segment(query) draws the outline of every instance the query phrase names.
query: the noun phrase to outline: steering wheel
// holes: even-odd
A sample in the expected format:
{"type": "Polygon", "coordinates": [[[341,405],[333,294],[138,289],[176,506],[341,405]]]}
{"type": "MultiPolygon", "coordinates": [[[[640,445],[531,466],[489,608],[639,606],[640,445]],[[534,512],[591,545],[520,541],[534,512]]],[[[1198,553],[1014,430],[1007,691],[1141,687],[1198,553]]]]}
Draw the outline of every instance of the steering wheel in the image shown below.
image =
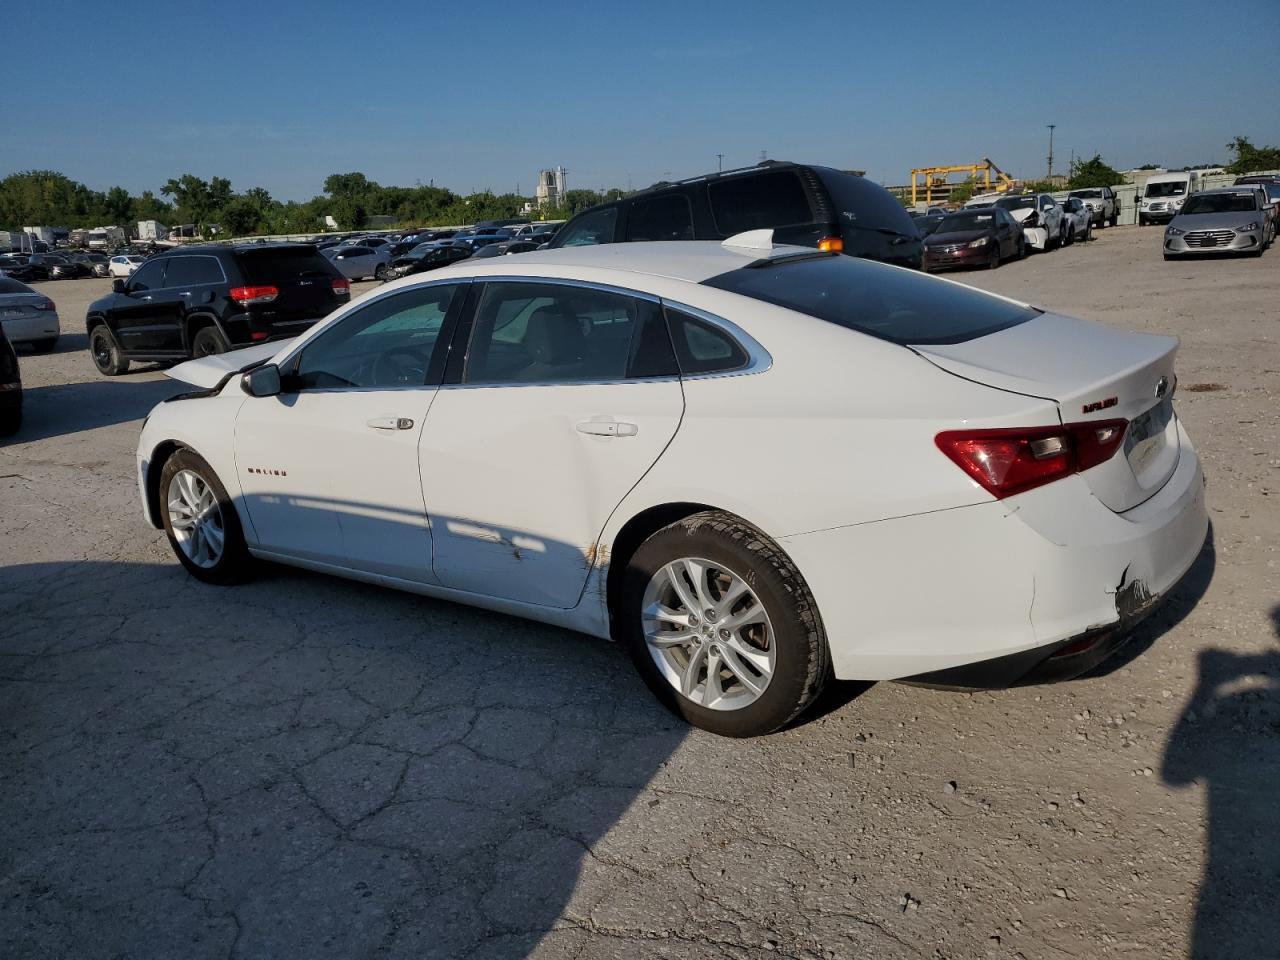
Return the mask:
{"type": "Polygon", "coordinates": [[[407,347],[394,347],[379,355],[374,363],[373,372],[375,382],[381,386],[419,386],[425,384],[427,364],[425,356],[418,351],[407,347]]]}

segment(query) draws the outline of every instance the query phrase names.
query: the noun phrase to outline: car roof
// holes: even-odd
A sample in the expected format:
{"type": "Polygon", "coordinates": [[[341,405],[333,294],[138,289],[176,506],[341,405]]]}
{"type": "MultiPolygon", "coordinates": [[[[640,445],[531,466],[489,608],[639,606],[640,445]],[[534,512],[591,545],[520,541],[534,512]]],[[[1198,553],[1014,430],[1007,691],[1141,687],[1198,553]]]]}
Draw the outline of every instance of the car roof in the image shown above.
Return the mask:
{"type": "MultiPolygon", "coordinates": [[[[494,263],[463,261],[452,270],[460,275],[486,273],[507,275],[559,277],[561,269],[583,269],[613,271],[625,274],[649,276],[699,283],[718,275],[747,266],[761,258],[757,252],[746,249],[732,250],[714,241],[667,241],[576,246],[526,253],[516,261],[502,259],[494,263]]],[[[815,255],[814,248],[775,244],[771,256],[815,255]]]]}
{"type": "Polygon", "coordinates": [[[1262,184],[1240,184],[1235,186],[1231,186],[1199,191],[1199,194],[1208,194],[1212,195],[1229,194],[1241,194],[1247,192],[1257,193],[1257,189],[1265,185],[1262,184]]]}

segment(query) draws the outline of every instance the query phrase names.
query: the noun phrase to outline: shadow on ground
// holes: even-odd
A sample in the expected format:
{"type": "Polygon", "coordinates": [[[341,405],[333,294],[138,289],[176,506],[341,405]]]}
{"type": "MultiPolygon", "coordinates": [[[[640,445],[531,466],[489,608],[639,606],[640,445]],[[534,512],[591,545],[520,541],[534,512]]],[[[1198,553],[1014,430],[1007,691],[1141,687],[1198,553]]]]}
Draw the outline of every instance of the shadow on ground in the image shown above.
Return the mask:
{"type": "Polygon", "coordinates": [[[704,828],[687,797],[647,786],[688,733],[648,695],[621,650],[598,640],[450,604],[278,568],[232,591],[198,584],[173,564],[85,563],[16,565],[0,575],[0,879],[0,955],[7,957],[518,957],[527,954],[566,915],[590,915],[574,899],[583,871],[646,861],[653,844],[704,828]],[[643,805],[642,829],[605,836],[632,805],[643,805]]]}
{"type": "MultiPolygon", "coordinates": [[[[5,439],[7,443],[23,443],[60,436],[141,419],[159,402],[169,397],[194,389],[191,385],[172,380],[110,379],[104,378],[77,383],[30,387],[23,391],[23,423],[17,434],[5,439]]],[[[92,372],[92,363],[86,353],[84,362],[92,372]]]]}
{"type": "MultiPolygon", "coordinates": [[[[1207,793],[1207,838],[1206,865],[1196,906],[1191,955],[1196,960],[1230,960],[1276,956],[1280,937],[1280,844],[1277,838],[1277,798],[1280,794],[1280,649],[1246,656],[1219,648],[1200,651],[1198,685],[1167,741],[1162,770],[1164,781],[1174,787],[1200,783],[1207,793]]],[[[1280,609],[1278,605],[1271,614],[1276,635],[1280,641],[1280,609]]]]}

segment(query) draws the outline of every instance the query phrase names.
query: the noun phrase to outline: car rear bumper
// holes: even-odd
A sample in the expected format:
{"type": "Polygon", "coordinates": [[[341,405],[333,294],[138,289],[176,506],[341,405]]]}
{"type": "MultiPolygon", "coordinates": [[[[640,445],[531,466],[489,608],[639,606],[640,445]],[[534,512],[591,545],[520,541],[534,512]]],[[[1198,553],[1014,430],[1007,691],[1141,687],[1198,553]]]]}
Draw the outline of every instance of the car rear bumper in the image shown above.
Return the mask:
{"type": "Polygon", "coordinates": [[[19,344],[59,337],[60,328],[59,318],[54,311],[46,311],[30,317],[20,317],[1,321],[5,335],[12,343],[19,344]]]}
{"type": "Polygon", "coordinates": [[[1082,654],[1109,651],[1124,633],[1182,578],[1202,549],[1208,526],[1201,469],[1194,449],[1179,424],[1180,458],[1173,475],[1152,499],[1124,513],[1111,512],[1093,494],[1085,478],[1073,476],[1005,500],[784,538],[781,542],[809,582],[829,640],[835,674],[842,679],[917,679],[977,663],[998,684],[1043,664],[1068,674],[1090,668],[1082,654]],[[1087,638],[1093,640],[1075,661],[1063,660],[1062,649],[1087,638]]]}

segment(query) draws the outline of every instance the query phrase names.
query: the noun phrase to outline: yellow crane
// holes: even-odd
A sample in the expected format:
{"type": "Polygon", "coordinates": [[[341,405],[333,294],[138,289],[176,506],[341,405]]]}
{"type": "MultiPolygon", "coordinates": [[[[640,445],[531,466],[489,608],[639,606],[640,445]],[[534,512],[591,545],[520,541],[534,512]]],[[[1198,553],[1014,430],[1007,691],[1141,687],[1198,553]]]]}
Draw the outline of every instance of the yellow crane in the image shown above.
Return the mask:
{"type": "Polygon", "coordinates": [[[951,188],[956,185],[948,182],[948,176],[955,173],[965,173],[977,183],[981,173],[983,192],[1004,192],[1015,186],[1014,181],[989,159],[984,157],[980,162],[974,164],[941,166],[912,169],[911,194],[912,205],[918,202],[919,187],[923,186],[925,204],[933,203],[933,191],[937,189],[949,197],[951,188]],[[919,183],[919,178],[923,178],[923,184],[919,183]]]}

